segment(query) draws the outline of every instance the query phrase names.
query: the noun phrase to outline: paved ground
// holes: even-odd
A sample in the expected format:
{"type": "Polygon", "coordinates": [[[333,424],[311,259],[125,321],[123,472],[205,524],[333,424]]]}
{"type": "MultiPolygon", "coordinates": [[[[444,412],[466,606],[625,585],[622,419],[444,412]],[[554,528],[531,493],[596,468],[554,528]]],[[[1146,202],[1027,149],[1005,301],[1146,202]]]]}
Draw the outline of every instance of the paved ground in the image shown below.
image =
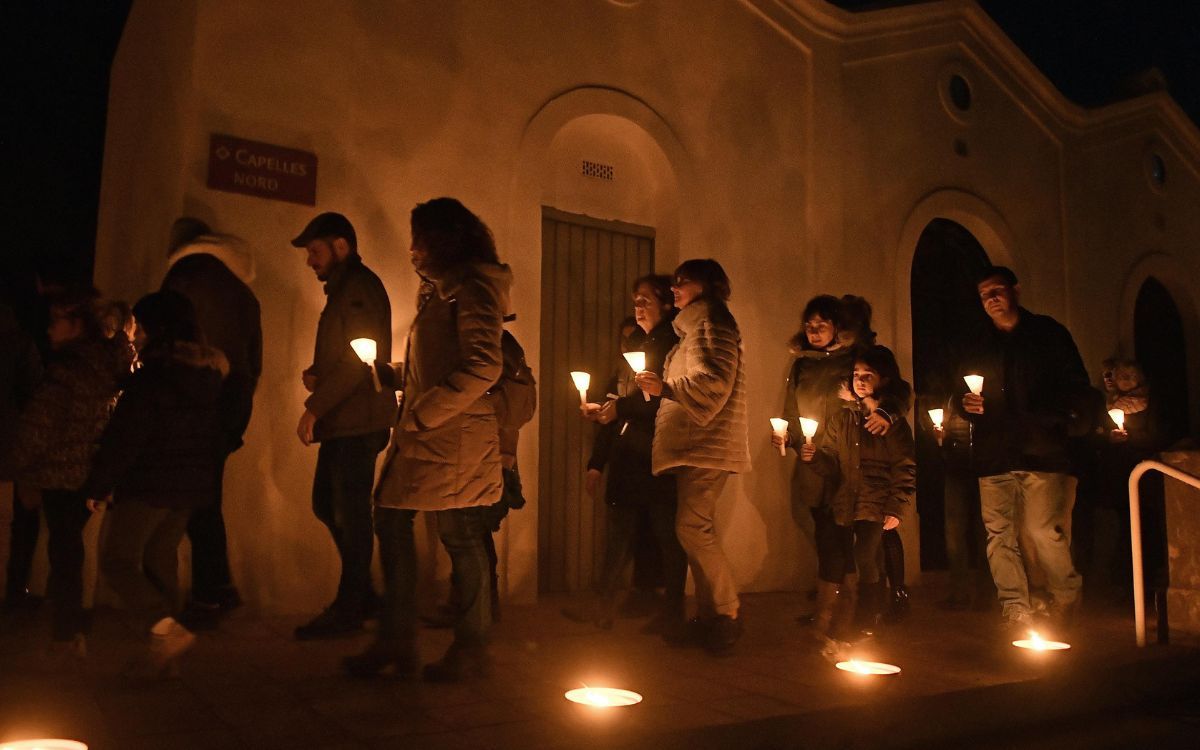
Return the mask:
{"type": "MultiPolygon", "coordinates": [[[[114,611],[99,611],[86,664],[49,671],[43,653],[48,631],[44,611],[31,621],[7,621],[0,636],[0,739],[55,735],[84,740],[93,748],[434,748],[628,746],[669,747],[957,747],[969,737],[971,747],[1135,747],[1152,741],[1157,748],[1198,746],[1195,699],[1177,704],[1163,698],[1164,693],[1195,696],[1200,680],[1198,652],[1177,647],[1134,648],[1131,621],[1118,614],[1087,617],[1071,652],[1032,656],[997,642],[991,613],[945,613],[926,603],[937,595],[917,590],[913,614],[862,655],[900,664],[904,674],[872,681],[838,672],[817,655],[794,618],[808,606],[800,595],[751,595],[744,599],[747,635],[733,656],[717,659],[696,651],[674,649],[637,631],[640,621],[622,620],[607,634],[559,617],[560,600],[523,608],[509,607],[496,633],[497,676],[490,680],[461,686],[435,686],[391,679],[358,682],[338,674],[338,659],[363,647],[370,637],[300,644],[289,635],[301,618],[257,618],[238,612],[214,634],[205,634],[183,665],[181,678],[151,687],[122,687],[115,674],[140,645],[114,611]],[[584,684],[628,687],[646,695],[636,707],[603,712],[578,708],[562,699],[563,691],[584,684]],[[1020,726],[1005,717],[1015,712],[1025,720],[1020,726]]],[[[447,646],[449,633],[426,630],[421,635],[423,657],[432,661],[447,646]]]]}

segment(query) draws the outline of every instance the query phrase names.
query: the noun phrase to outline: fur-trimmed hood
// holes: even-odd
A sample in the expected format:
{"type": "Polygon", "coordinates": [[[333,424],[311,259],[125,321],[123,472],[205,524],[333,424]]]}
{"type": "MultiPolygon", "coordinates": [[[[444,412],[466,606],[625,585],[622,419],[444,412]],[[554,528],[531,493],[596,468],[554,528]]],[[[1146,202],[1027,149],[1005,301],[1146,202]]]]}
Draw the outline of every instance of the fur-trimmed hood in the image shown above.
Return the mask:
{"type": "Polygon", "coordinates": [[[198,237],[174,250],[168,257],[167,266],[168,270],[181,259],[190,255],[205,254],[211,255],[219,260],[244,283],[249,284],[255,279],[255,264],[253,256],[245,242],[236,236],[221,234],[207,234],[198,237]]]}
{"type": "Polygon", "coordinates": [[[143,360],[148,364],[156,362],[165,363],[169,357],[170,362],[198,369],[212,369],[217,371],[223,380],[228,376],[230,369],[228,360],[219,349],[200,343],[181,341],[168,348],[155,349],[143,353],[143,360]]]}

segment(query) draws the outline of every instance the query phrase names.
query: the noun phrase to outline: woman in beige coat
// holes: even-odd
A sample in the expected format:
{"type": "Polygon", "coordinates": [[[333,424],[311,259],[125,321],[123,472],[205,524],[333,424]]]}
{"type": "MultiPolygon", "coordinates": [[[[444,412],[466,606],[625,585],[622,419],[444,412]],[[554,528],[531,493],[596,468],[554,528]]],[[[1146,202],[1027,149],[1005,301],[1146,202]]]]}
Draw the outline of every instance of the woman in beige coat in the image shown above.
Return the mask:
{"type": "Polygon", "coordinates": [[[412,211],[412,264],[423,282],[418,297],[418,311],[410,329],[400,380],[404,400],[375,492],[375,523],[385,581],[385,599],[377,641],[363,654],[345,659],[345,669],[355,676],[371,676],[393,665],[398,672],[416,671],[415,596],[417,569],[412,520],[418,510],[436,513],[439,536],[451,558],[461,608],[452,645],[442,659],[424,668],[425,680],[454,681],[485,674],[491,668],[487,653],[488,632],[491,622],[489,565],[483,542],[486,509],[502,498],[501,460],[496,415],[487,394],[502,373],[501,332],[511,278],[509,267],[499,264],[492,235],[484,223],[454,198],[438,198],[419,205],[412,211]]]}
{"type": "Polygon", "coordinates": [[[651,371],[636,374],[638,386],[653,396],[663,396],[656,420],[652,460],[653,474],[675,473],[677,482],[676,532],[690,562],[699,603],[699,615],[686,623],[681,631],[666,636],[669,641],[701,644],[716,654],[730,650],[742,633],[737,588],[714,527],[715,508],[729,474],[751,469],[747,437],[747,413],[742,342],[738,327],[726,304],[731,292],[728,277],[715,259],[693,259],[677,267],[672,290],[679,313],[673,323],[680,340],[667,358],[662,379],[651,371]]]}

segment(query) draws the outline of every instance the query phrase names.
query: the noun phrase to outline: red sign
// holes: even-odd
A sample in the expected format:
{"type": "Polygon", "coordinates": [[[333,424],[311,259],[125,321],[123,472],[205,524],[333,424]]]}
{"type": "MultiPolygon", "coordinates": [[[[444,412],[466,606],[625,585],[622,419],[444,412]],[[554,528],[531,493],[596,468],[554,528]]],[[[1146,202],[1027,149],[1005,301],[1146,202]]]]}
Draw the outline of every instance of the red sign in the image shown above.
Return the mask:
{"type": "Polygon", "coordinates": [[[207,188],[314,206],[316,202],[317,156],[311,153],[219,134],[211,134],[210,141],[207,188]]]}

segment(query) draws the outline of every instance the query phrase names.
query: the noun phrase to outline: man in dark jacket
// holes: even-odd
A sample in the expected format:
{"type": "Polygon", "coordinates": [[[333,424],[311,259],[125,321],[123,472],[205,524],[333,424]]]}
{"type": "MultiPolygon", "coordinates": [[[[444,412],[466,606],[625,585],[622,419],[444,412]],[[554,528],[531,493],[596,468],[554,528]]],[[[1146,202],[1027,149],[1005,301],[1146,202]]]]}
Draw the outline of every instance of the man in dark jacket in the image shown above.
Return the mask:
{"type": "Polygon", "coordinates": [[[242,600],[233,584],[228,559],[226,532],[222,511],[222,481],[225,459],[242,445],[242,438],[250,419],[255,389],[262,370],[262,334],[259,302],[248,285],[253,278],[253,260],[236,237],[214,234],[205,223],[185,216],[173,224],[168,255],[168,271],[160,288],[178,292],[190,300],[205,343],[221,351],[229,362],[230,372],[223,384],[218,406],[224,441],[214,502],[197,509],[189,521],[187,530],[192,552],[192,592],[187,618],[194,628],[215,625],[215,616],[239,605],[242,600]]]}
{"type": "Polygon", "coordinates": [[[983,376],[982,394],[966,393],[959,402],[973,432],[972,464],[979,479],[982,517],[988,534],[987,557],[1006,621],[1017,631],[1027,630],[1032,623],[1028,583],[1018,540],[1020,523],[1031,540],[1054,599],[1052,611],[1064,625],[1078,603],[1083,580],[1073,566],[1070,550],[1070,520],[1077,482],[1069,473],[1068,435],[1090,422],[1090,389],[1087,374],[1069,331],[1050,317],[1029,312],[1018,305],[1020,288],[1016,275],[1006,267],[987,268],[977,288],[993,329],[966,361],[970,373],[983,376]]]}
{"type": "Polygon", "coordinates": [[[302,373],[303,384],[310,393],[296,431],[304,445],[320,442],[312,496],[314,515],[328,527],[341,559],[341,575],[336,600],[314,620],[295,629],[297,639],[330,637],[359,630],[375,596],[370,583],[370,566],[373,550],[372,493],[377,455],[387,443],[396,414],[395,392],[375,388],[370,368],[362,362],[351,346],[353,339],[366,338],[376,341],[378,360],[389,361],[391,352],[391,317],[389,297],[378,277],[363,264],[357,252],[356,232],[342,214],[324,213],[314,218],[292,244],[307,252],[307,264],[324,284],[327,301],[318,325],[313,364],[302,373]]]}

